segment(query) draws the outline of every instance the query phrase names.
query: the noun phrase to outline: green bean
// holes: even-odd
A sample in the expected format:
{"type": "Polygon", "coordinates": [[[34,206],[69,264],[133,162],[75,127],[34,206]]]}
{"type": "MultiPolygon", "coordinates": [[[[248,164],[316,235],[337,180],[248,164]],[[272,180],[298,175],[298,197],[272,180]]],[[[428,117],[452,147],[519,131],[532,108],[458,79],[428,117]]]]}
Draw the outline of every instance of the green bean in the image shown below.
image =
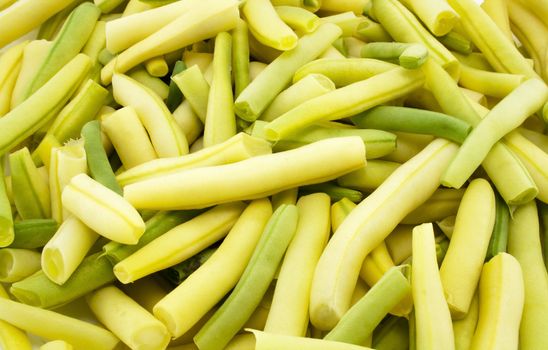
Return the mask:
{"type": "Polygon", "coordinates": [[[58,285],[52,281],[41,271],[38,272],[12,285],[10,291],[15,297],[23,303],[44,308],[54,308],[62,305],[81,297],[102,286],[112,282],[116,279],[112,270],[112,265],[106,257],[102,257],[100,253],[96,253],[85,258],[67,281],[62,285],[58,285]]]}
{"type": "Polygon", "coordinates": [[[186,99],[188,100],[194,111],[198,116],[202,122],[205,122],[207,112],[208,98],[210,92],[210,88],[209,84],[204,77],[200,69],[197,65],[193,65],[172,77],[172,81],[174,81],[186,99]]]}
{"type": "Polygon", "coordinates": [[[327,59],[315,60],[308,63],[299,68],[294,74],[293,79],[294,83],[303,79],[312,74],[320,74],[330,79],[338,87],[345,86],[359,81],[364,80],[397,67],[396,65],[386,62],[374,59],[356,58],[344,58],[342,59],[327,59]]]}
{"type": "Polygon", "coordinates": [[[444,46],[453,51],[463,54],[468,55],[472,53],[473,46],[471,42],[467,38],[455,31],[450,31],[450,32],[438,38],[438,39],[444,46]]]}
{"type": "Polygon", "coordinates": [[[43,247],[54,235],[58,228],[58,223],[52,219],[29,219],[27,220],[16,221],[13,225],[14,233],[14,240],[9,246],[13,248],[35,249],[43,247]]]}
{"type": "Polygon", "coordinates": [[[94,0],[94,2],[101,11],[104,14],[112,12],[117,7],[122,4],[125,0],[94,0]]]}
{"type": "Polygon", "coordinates": [[[507,247],[509,222],[510,218],[510,211],[507,205],[497,192],[496,195],[496,211],[495,222],[489,244],[486,256],[484,261],[488,261],[496,255],[501,252],[506,252],[507,247]]]}
{"type": "Polygon", "coordinates": [[[12,188],[15,205],[20,216],[24,219],[47,218],[51,216],[50,196],[49,187],[47,181],[43,178],[34,164],[30,155],[28,148],[25,147],[9,155],[9,161],[12,178],[11,176],[12,188]]]}
{"type": "Polygon", "coordinates": [[[530,79],[523,83],[498,104],[494,108],[472,131],[461,147],[453,160],[449,165],[441,180],[444,185],[459,188],[463,185],[466,180],[481,163],[489,152],[491,148],[500,138],[513,129],[518,127],[526,118],[542,107],[548,97],[548,88],[544,82],[538,79],[530,79]]]}
{"type": "Polygon", "coordinates": [[[370,128],[391,131],[399,131],[423,134],[429,134],[438,137],[442,137],[458,143],[463,143],[472,128],[470,125],[452,116],[440,113],[423,110],[404,107],[386,106],[379,106],[357,115],[351,118],[352,122],[359,127],[365,129],[370,128]]]}
{"type": "MultiPolygon", "coordinates": [[[[392,267],[383,276],[362,298],[347,311],[337,324],[323,339],[337,341],[359,345],[363,345],[366,339],[373,334],[374,330],[388,313],[393,308],[412,290],[409,282],[398,267],[392,267]]],[[[407,266],[402,268],[409,268],[408,264],[407,266]]]]}
{"type": "Polygon", "coordinates": [[[541,224],[542,232],[541,237],[543,240],[543,254],[545,266],[548,270],[548,204],[539,201],[538,203],[540,215],[541,224]]]}
{"type": "Polygon", "coordinates": [[[166,105],[172,113],[180,104],[182,102],[183,96],[181,92],[176,83],[172,80],[174,76],[175,76],[183,71],[187,68],[184,61],[178,60],[175,64],[172,71],[171,75],[171,79],[169,85],[168,95],[166,99],[166,105]]]}
{"type": "Polygon", "coordinates": [[[215,39],[215,45],[214,58],[212,63],[213,67],[213,78],[209,92],[206,117],[204,125],[204,147],[209,147],[223,142],[235,135],[236,135],[236,121],[233,106],[233,98],[231,74],[232,38],[228,32],[218,33],[215,39]]]}
{"type": "Polygon", "coordinates": [[[44,39],[49,41],[54,40],[55,36],[59,31],[65,21],[72,11],[79,5],[86,0],[73,0],[70,4],[54,15],[48,18],[40,27],[37,35],[37,39],[44,39]]]}
{"type": "Polygon", "coordinates": [[[332,120],[352,116],[369,108],[405,95],[421,86],[425,80],[421,70],[408,70],[398,67],[368,79],[354,83],[327,93],[305,102],[282,115],[267,125],[265,129],[266,137],[271,141],[277,141],[294,132],[319,121],[332,120]]]}
{"type": "Polygon", "coordinates": [[[409,69],[415,69],[421,66],[428,57],[428,50],[423,44],[414,44],[390,42],[375,42],[373,43],[369,43],[364,46],[361,51],[361,57],[382,59],[390,61],[393,60],[398,60],[400,66],[409,69]]]}
{"type": "Polygon", "coordinates": [[[363,194],[359,191],[348,188],[342,187],[329,182],[327,183],[319,184],[304,186],[299,188],[299,191],[302,195],[315,193],[320,192],[326,193],[330,197],[331,201],[336,202],[342,200],[343,198],[347,198],[353,202],[356,203],[360,202],[363,198],[363,194]]]}
{"type": "Polygon", "coordinates": [[[262,299],[274,277],[276,271],[282,260],[284,254],[296,230],[298,217],[298,208],[293,205],[281,205],[273,214],[266,226],[246,269],[233,291],[223,304],[198,333],[193,340],[203,350],[223,349],[233,336],[240,330],[262,299]]]}
{"type": "Polygon", "coordinates": [[[294,49],[284,52],[277,58],[253,81],[243,90],[234,103],[234,108],[237,115],[241,118],[248,121],[255,121],[277,95],[281,92],[290,81],[297,69],[306,63],[311,61],[322,53],[341,34],[341,30],[337,26],[330,24],[323,24],[314,32],[301,38],[294,49]]]}
{"type": "Polygon", "coordinates": [[[162,276],[170,282],[174,286],[178,286],[184,281],[195,271],[207,261],[216,251],[218,247],[216,244],[200,252],[186,260],[178,264],[168,268],[160,272],[162,276]]]}
{"type": "Polygon", "coordinates": [[[65,104],[87,73],[90,67],[90,59],[85,55],[79,54],[67,64],[41,88],[35,93],[0,119],[0,155],[5,153],[31,135],[49,122],[65,104]]]}
{"type": "Polygon", "coordinates": [[[65,65],[78,54],[85,44],[92,33],[101,11],[94,5],[89,3],[83,3],[76,8],[67,19],[60,32],[56,37],[48,54],[37,73],[35,75],[27,90],[26,95],[28,97],[41,87],[65,65]]]}
{"type": "Polygon", "coordinates": [[[452,54],[424,28],[417,18],[400,2],[393,0],[373,0],[373,9],[379,21],[393,38],[399,42],[408,43],[421,43],[428,49],[429,55],[449,73],[453,77],[458,76],[459,67],[458,62],[452,54]]]}
{"type": "MultiPolygon", "coordinates": [[[[273,145],[273,149],[278,152],[292,149],[321,140],[329,138],[353,136],[359,136],[363,141],[366,147],[368,160],[382,157],[394,151],[396,147],[396,135],[385,131],[380,130],[366,129],[368,130],[342,127],[334,127],[318,124],[312,125],[288,136],[273,145]]],[[[266,138],[264,130],[267,124],[266,122],[256,121],[253,126],[252,135],[257,137],[266,138]]]]}
{"type": "Polygon", "coordinates": [[[126,245],[115,242],[110,242],[103,246],[103,255],[114,265],[121,261],[163,234],[178,225],[191,219],[200,213],[200,211],[194,210],[188,211],[159,212],[149,219],[146,223],[146,228],[138,243],[134,245],[126,245]]]}
{"type": "Polygon", "coordinates": [[[88,167],[93,178],[97,181],[118,194],[122,195],[123,191],[117,181],[109,162],[102,144],[101,137],[100,124],[97,120],[86,123],[82,128],[82,136],[84,139],[84,145],[88,167]]]}
{"type": "Polygon", "coordinates": [[[373,337],[372,347],[378,350],[405,350],[409,348],[409,336],[408,321],[403,317],[396,317],[392,316],[383,321],[375,330],[373,337]]]}

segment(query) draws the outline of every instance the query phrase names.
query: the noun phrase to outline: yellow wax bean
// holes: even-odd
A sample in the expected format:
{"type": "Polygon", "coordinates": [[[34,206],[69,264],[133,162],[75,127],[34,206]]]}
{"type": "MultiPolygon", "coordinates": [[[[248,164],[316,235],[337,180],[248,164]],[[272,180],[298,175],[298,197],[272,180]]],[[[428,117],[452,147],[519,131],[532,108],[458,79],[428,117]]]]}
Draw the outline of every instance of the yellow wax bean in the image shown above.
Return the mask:
{"type": "Polygon", "coordinates": [[[346,37],[353,36],[356,32],[359,25],[362,21],[362,17],[357,17],[353,12],[349,11],[338,14],[329,16],[321,17],[320,20],[321,22],[326,23],[326,22],[335,24],[341,28],[342,32],[342,37],[346,37]]]}
{"type": "Polygon", "coordinates": [[[114,272],[119,281],[125,284],[132,282],[138,279],[181,262],[192,256],[225,236],[238,218],[245,206],[242,202],[235,202],[218,206],[172,229],[156,239],[115,265],[114,272]]]}
{"type": "Polygon", "coordinates": [[[52,44],[51,41],[43,40],[34,40],[29,42],[25,48],[21,62],[21,69],[11,96],[11,109],[12,109],[19,105],[23,101],[26,90],[42,64],[52,44]]]}
{"type": "Polygon", "coordinates": [[[330,229],[330,197],[324,193],[317,193],[299,198],[297,205],[299,216],[298,223],[295,235],[286,252],[277,281],[273,299],[264,330],[270,333],[300,336],[305,336],[308,324],[308,312],[310,290],[315,267],[318,260],[329,237],[330,229]]]}
{"type": "Polygon", "coordinates": [[[402,96],[420,87],[424,81],[424,75],[418,70],[409,70],[399,67],[362,81],[357,82],[329,92],[305,102],[285,113],[267,125],[265,131],[267,138],[272,141],[276,141],[291,133],[304,127],[319,121],[339,119],[354,115],[367,109],[402,96]]]}
{"type": "Polygon", "coordinates": [[[295,205],[297,201],[298,193],[298,188],[290,188],[292,189],[285,190],[272,195],[271,198],[273,210],[275,210],[280,206],[284,204],[290,204],[295,205]]]}
{"type": "Polygon", "coordinates": [[[119,341],[112,333],[98,326],[55,312],[23,304],[6,299],[0,298],[1,319],[21,329],[46,339],[52,340],[57,339],[63,340],[71,344],[77,349],[100,350],[114,349],[119,341]]]}
{"type": "Polygon", "coordinates": [[[177,125],[171,114],[164,103],[154,92],[143,85],[124,75],[119,74],[115,74],[112,81],[115,100],[123,106],[132,106],[137,113],[142,123],[150,135],[152,144],[159,157],[170,157],[182,155],[188,153],[188,145],[184,135],[177,125]]]}
{"type": "Polygon", "coordinates": [[[450,6],[443,0],[402,0],[403,3],[408,5],[434,35],[438,36],[442,36],[450,32],[458,21],[458,16],[450,6]]]}
{"type": "Polygon", "coordinates": [[[346,57],[338,50],[332,45],[326,49],[318,58],[321,59],[346,59],[346,57]]]}
{"type": "MultiPolygon", "coordinates": [[[[200,4],[201,0],[190,0],[181,2],[177,1],[171,4],[152,9],[142,10],[131,14],[124,12],[124,16],[118,19],[108,22],[106,26],[106,47],[111,53],[116,54],[143,40],[159,30],[186,12],[193,7],[200,4]]],[[[132,0],[131,2],[141,3],[142,2],[132,0]]],[[[130,9],[131,5],[128,5],[126,9],[130,9]]]]}
{"type": "Polygon", "coordinates": [[[0,250],[0,282],[10,283],[19,281],[36,272],[40,269],[40,253],[32,250],[22,249],[4,248],[0,250]]]}
{"type": "Polygon", "coordinates": [[[519,262],[523,273],[525,297],[524,307],[520,325],[519,342],[519,348],[523,350],[539,349],[548,344],[548,335],[545,331],[548,327],[548,286],[548,276],[543,262],[541,242],[540,243],[539,221],[536,203],[532,201],[518,208],[513,213],[509,228],[508,250],[519,262]]]}
{"type": "Polygon", "coordinates": [[[412,291],[415,308],[416,328],[416,343],[417,349],[425,350],[446,349],[454,349],[454,338],[449,309],[444,297],[437,264],[436,257],[434,235],[432,224],[429,223],[418,226],[413,229],[413,260],[411,278],[412,291]]]}
{"type": "Polygon", "coordinates": [[[169,333],[163,324],[147,311],[116,287],[112,286],[107,286],[87,296],[87,302],[96,317],[121,340],[132,349],[147,350],[152,350],[165,349],[170,339],[169,333]]]}
{"type": "Polygon", "coordinates": [[[319,350],[317,349],[326,350],[372,350],[366,347],[335,341],[283,335],[278,335],[251,329],[247,331],[252,331],[255,337],[256,342],[255,346],[255,350],[277,350],[281,349],[288,350],[319,350]]]}
{"type": "Polygon", "coordinates": [[[496,71],[515,74],[522,74],[529,78],[537,77],[536,73],[513,44],[506,38],[504,34],[491,19],[474,0],[448,0],[449,5],[459,14],[462,26],[476,47],[483,53],[490,64],[496,71]]]}
{"type": "Polygon", "coordinates": [[[21,63],[18,63],[14,70],[8,75],[4,81],[4,84],[0,86],[0,116],[4,115],[10,111],[10,103],[12,95],[17,79],[21,67],[21,63]]]}
{"type": "Polygon", "coordinates": [[[187,98],[172,112],[174,118],[176,122],[184,133],[188,143],[191,144],[202,134],[204,126],[198,115],[194,112],[187,98]]]}
{"type": "Polygon", "coordinates": [[[111,141],[115,149],[123,164],[125,169],[129,169],[146,162],[158,158],[152,145],[148,135],[135,110],[130,106],[121,109],[105,117],[102,121],[101,126],[111,141]]]}
{"type": "Polygon", "coordinates": [[[167,286],[164,286],[163,280],[157,276],[147,276],[127,285],[122,286],[123,290],[126,294],[149,312],[152,313],[154,305],[157,303],[168,294],[167,286]]]}
{"type": "Polygon", "coordinates": [[[231,30],[236,26],[238,17],[238,2],[234,0],[225,0],[221,1],[215,0],[202,0],[176,19],[154,33],[130,47],[118,55],[112,67],[102,69],[101,77],[103,83],[109,83],[114,71],[122,73],[149,59],[181,48],[204,39],[210,38],[221,32],[231,30]]]}
{"type": "Polygon", "coordinates": [[[335,84],[328,78],[320,74],[307,74],[306,76],[296,82],[278,95],[261,115],[259,119],[266,121],[271,121],[288,111],[302,103],[313,98],[324,94],[335,89],[335,84]]]}
{"type": "Polygon", "coordinates": [[[469,67],[462,65],[461,68],[461,72],[459,80],[459,84],[464,87],[491,96],[501,98],[505,97],[507,95],[520,85],[526,78],[522,75],[490,72],[469,67]]]}
{"type": "Polygon", "coordinates": [[[73,350],[73,346],[70,344],[62,340],[55,340],[48,342],[40,346],[39,350],[73,350]]]}
{"type": "Polygon", "coordinates": [[[293,83],[313,74],[320,74],[325,76],[335,83],[335,86],[340,87],[345,86],[387,71],[398,67],[397,65],[375,59],[363,58],[344,58],[339,58],[315,60],[304,65],[295,72],[293,79],[293,83]]]}
{"type": "Polygon", "coordinates": [[[70,182],[63,191],[62,196],[62,203],[68,210],[85,224],[99,234],[112,240],[118,242],[125,244],[136,244],[145,230],[145,225],[139,213],[126,201],[116,193],[102,185],[85,174],[79,174],[72,178],[70,182]]]}
{"type": "MultiPolygon", "coordinates": [[[[177,85],[188,102],[194,111],[199,117],[202,122],[205,122],[207,111],[208,100],[210,91],[210,87],[203,74],[198,64],[193,65],[172,77],[172,79],[177,85]]],[[[191,64],[190,62],[186,64],[191,64]]]]}
{"type": "Polygon", "coordinates": [[[211,63],[213,59],[213,53],[207,53],[191,51],[184,51],[183,56],[183,60],[189,70],[192,66],[197,65],[200,70],[202,74],[204,73],[211,63]]]}
{"type": "Polygon", "coordinates": [[[23,0],[18,2],[15,6],[11,6],[0,12],[0,33],[2,33],[0,40],[0,48],[27,33],[47,20],[47,19],[71,4],[75,0],[53,0],[44,2],[40,0],[23,0]]]}
{"type": "Polygon", "coordinates": [[[21,61],[24,55],[24,51],[29,42],[25,41],[10,48],[0,56],[0,87],[4,85],[6,81],[13,71],[19,69],[17,68],[21,63],[21,61]]]}
{"type": "MultiPolygon", "coordinates": [[[[3,349],[10,350],[8,349],[21,350],[32,350],[32,345],[29,339],[25,333],[19,329],[7,322],[0,320],[0,345],[3,349]]],[[[9,298],[3,287],[0,286],[0,298],[4,298],[9,299],[9,298]]]]}
{"type": "Polygon", "coordinates": [[[484,0],[481,6],[482,8],[489,16],[510,42],[513,42],[513,35],[510,26],[507,2],[504,0],[484,0]]]}
{"type": "Polygon", "coordinates": [[[398,225],[389,235],[385,240],[387,248],[392,259],[395,265],[400,265],[404,261],[411,256],[412,250],[412,225],[398,225]]]}
{"type": "Polygon", "coordinates": [[[276,12],[285,23],[292,28],[301,32],[308,33],[313,32],[320,25],[320,21],[319,17],[308,11],[302,8],[293,6],[276,6],[275,8],[276,12]]]}
{"type": "Polygon", "coordinates": [[[459,320],[453,321],[453,327],[455,343],[455,350],[466,350],[470,349],[471,342],[476,328],[478,319],[479,309],[478,293],[475,293],[469,308],[468,312],[465,317],[459,320]]]}
{"type": "Polygon", "coordinates": [[[156,77],[162,77],[168,74],[169,70],[169,69],[168,65],[163,56],[158,56],[150,59],[146,61],[144,65],[145,65],[146,70],[151,76],[156,77]]]}
{"type": "Polygon", "coordinates": [[[116,177],[121,185],[126,185],[152,178],[167,175],[189,169],[216,165],[233,163],[256,156],[272,153],[270,144],[262,139],[251,136],[244,133],[239,133],[222,143],[197,152],[179,157],[164,158],[151,161],[123,172],[116,177]]]}
{"type": "Polygon", "coordinates": [[[322,10],[336,12],[342,12],[351,11],[358,15],[362,15],[366,6],[370,0],[322,0],[320,8],[322,10]]]}
{"type": "Polygon", "coordinates": [[[61,225],[55,234],[45,246],[42,251],[41,260],[42,269],[47,277],[54,282],[60,285],[64,284],[68,280],[87,254],[89,250],[98,238],[97,234],[75,217],[68,217],[61,225]]]}
{"type": "Polygon", "coordinates": [[[394,162],[374,159],[376,160],[368,160],[367,166],[342,176],[337,179],[337,183],[341,186],[356,189],[363,192],[371,192],[380,186],[401,164],[394,162]]]}
{"type": "Polygon", "coordinates": [[[483,266],[479,287],[479,317],[477,326],[469,350],[518,349],[519,337],[519,331],[524,302],[524,288],[523,275],[519,263],[512,255],[505,253],[499,253],[483,266]]]}
{"type": "Polygon", "coordinates": [[[516,131],[512,131],[504,137],[504,142],[519,158],[528,171],[533,180],[537,186],[539,191],[537,197],[541,201],[548,203],[548,155],[546,152],[547,148],[539,147],[516,131]]]}
{"type": "Polygon", "coordinates": [[[144,85],[153,91],[163,100],[167,98],[169,94],[169,86],[165,83],[161,79],[150,74],[144,69],[135,69],[137,70],[132,70],[129,76],[140,83],[144,85]]]}
{"type": "Polygon", "coordinates": [[[166,325],[173,336],[177,337],[186,332],[194,325],[228,293],[236,284],[243,272],[248,262],[268,220],[272,213],[272,208],[268,200],[262,199],[252,202],[243,212],[218,249],[207,261],[176,288],[154,306],[154,314],[166,325]],[[213,284],[216,288],[210,288],[213,284]]]}
{"type": "Polygon", "coordinates": [[[247,0],[243,6],[242,11],[249,25],[249,30],[257,40],[266,45],[276,49],[285,51],[294,48],[297,44],[298,38],[288,25],[284,23],[277,13],[273,6],[269,0],[247,0]]]}
{"type": "Polygon", "coordinates": [[[426,222],[433,222],[456,214],[464,192],[464,189],[458,189],[460,190],[440,188],[424,203],[406,216],[401,222],[403,224],[410,224],[417,225],[426,222]]]}
{"type": "Polygon", "coordinates": [[[437,40],[425,29],[416,17],[402,4],[394,0],[373,0],[373,9],[379,21],[394,39],[401,42],[412,43],[421,43],[425,45],[434,61],[441,65],[453,78],[458,77],[459,71],[459,67],[457,59],[437,40]]]}
{"type": "Polygon", "coordinates": [[[383,241],[403,217],[426,200],[439,185],[439,180],[449,161],[457,151],[457,145],[444,140],[437,139],[427,146],[423,151],[399,168],[378,188],[361,202],[349,215],[337,230],[321,256],[314,278],[311,296],[311,319],[316,328],[327,329],[332,328],[349,307],[349,302],[365,256],[383,241]]]}
{"type": "Polygon", "coordinates": [[[49,165],[49,185],[51,200],[51,204],[52,218],[61,223],[68,215],[67,209],[63,208],[61,197],[63,190],[73,177],[79,174],[87,172],[87,162],[86,155],[82,141],[69,143],[61,148],[52,148],[49,165]]]}
{"type": "Polygon", "coordinates": [[[179,208],[202,208],[216,204],[234,201],[261,198],[291,188],[308,184],[326,182],[365,165],[365,148],[361,138],[352,136],[322,140],[293,150],[255,157],[231,164],[192,169],[182,172],[161,176],[124,186],[124,197],[137,208],[179,208]],[[208,188],[207,192],[202,189],[208,188]],[[324,166],[330,164],[329,168],[324,166]]]}
{"type": "Polygon", "coordinates": [[[232,54],[232,37],[228,32],[218,33],[215,39],[215,47],[214,58],[212,63],[213,69],[213,78],[209,92],[207,107],[206,117],[204,125],[204,147],[206,148],[223,142],[236,134],[236,121],[233,106],[233,98],[231,74],[231,70],[232,62],[231,58],[232,54]]]}
{"type": "Polygon", "coordinates": [[[448,305],[454,319],[463,318],[467,313],[479,280],[484,260],[495,221],[495,194],[487,181],[482,179],[475,179],[469,185],[462,199],[456,218],[455,225],[450,244],[440,269],[440,275],[448,305]]]}

